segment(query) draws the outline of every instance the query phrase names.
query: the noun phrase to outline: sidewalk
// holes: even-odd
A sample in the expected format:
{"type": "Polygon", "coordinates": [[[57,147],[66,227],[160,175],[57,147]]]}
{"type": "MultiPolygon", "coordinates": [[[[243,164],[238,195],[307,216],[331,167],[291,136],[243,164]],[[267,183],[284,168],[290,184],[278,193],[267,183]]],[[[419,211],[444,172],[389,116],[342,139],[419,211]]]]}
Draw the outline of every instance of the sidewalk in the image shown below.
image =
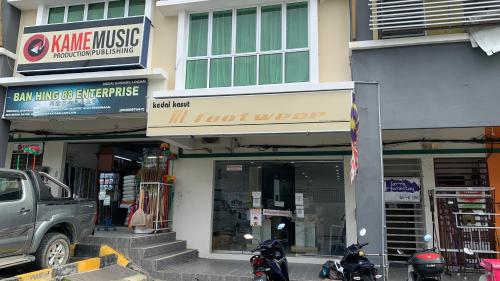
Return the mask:
{"type": "Polygon", "coordinates": [[[148,279],[146,275],[140,274],[133,270],[116,265],[115,265],[94,271],[72,275],[63,278],[63,280],[70,281],[124,281],[147,281],[148,279]]]}

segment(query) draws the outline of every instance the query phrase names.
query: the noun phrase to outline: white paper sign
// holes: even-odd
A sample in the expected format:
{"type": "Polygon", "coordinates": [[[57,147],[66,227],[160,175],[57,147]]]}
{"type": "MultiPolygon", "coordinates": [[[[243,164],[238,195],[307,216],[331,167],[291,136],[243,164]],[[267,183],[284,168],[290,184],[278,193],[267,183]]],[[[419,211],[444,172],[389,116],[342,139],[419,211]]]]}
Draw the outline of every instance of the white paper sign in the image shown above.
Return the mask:
{"type": "Polygon", "coordinates": [[[252,192],[252,197],[255,198],[261,198],[262,193],[260,191],[254,192],[256,191],[252,192]]]}
{"type": "Polygon", "coordinates": [[[252,208],[250,211],[250,218],[251,226],[262,226],[262,209],[252,208]]]}
{"type": "Polygon", "coordinates": [[[98,199],[101,200],[105,200],[106,195],[106,191],[105,190],[101,190],[99,193],[98,199]]]}
{"type": "Polygon", "coordinates": [[[296,214],[297,218],[304,218],[304,207],[302,206],[296,206],[296,214]]]}
{"type": "Polygon", "coordinates": [[[304,200],[303,193],[295,193],[295,204],[298,205],[302,205],[300,206],[304,205],[304,200]]]}
{"type": "Polygon", "coordinates": [[[110,206],[111,198],[109,195],[106,195],[104,200],[103,203],[104,206],[110,206]]]}
{"type": "Polygon", "coordinates": [[[268,209],[263,209],[263,215],[268,216],[288,217],[291,217],[292,215],[291,211],[280,210],[268,209]]]}
{"type": "Polygon", "coordinates": [[[285,204],[284,201],[275,201],[274,204],[276,207],[284,207],[285,204]]]}
{"type": "Polygon", "coordinates": [[[261,207],[261,198],[253,198],[253,207],[257,208],[261,207]]]}

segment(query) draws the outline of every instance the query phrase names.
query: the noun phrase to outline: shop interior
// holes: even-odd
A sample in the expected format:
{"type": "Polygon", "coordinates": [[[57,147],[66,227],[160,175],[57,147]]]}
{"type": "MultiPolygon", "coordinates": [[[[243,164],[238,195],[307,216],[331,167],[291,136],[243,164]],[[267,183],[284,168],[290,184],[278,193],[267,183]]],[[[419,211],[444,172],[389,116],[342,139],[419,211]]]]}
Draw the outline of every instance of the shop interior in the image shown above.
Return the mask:
{"type": "MultiPolygon", "coordinates": [[[[113,143],[108,142],[104,143],[69,143],[67,149],[65,168],[64,181],[70,188],[74,198],[93,198],[99,201],[97,225],[112,230],[120,226],[128,226],[131,220],[132,214],[137,210],[142,188],[141,182],[163,182],[163,176],[169,173],[169,167],[164,166],[165,161],[163,156],[165,151],[164,144],[157,142],[127,142],[113,143]],[[153,180],[150,172],[152,166],[155,171],[153,180]]],[[[159,191],[154,194],[142,193],[142,208],[146,214],[156,214],[152,203],[157,201],[155,196],[161,197],[161,200],[172,200],[159,191]]],[[[173,189],[165,192],[173,192],[173,189]]],[[[160,205],[169,205],[165,203],[160,205]]]]}
{"type": "Polygon", "coordinates": [[[255,247],[252,243],[269,239],[288,239],[287,250],[289,254],[300,256],[309,255],[318,256],[341,255],[345,249],[345,207],[343,163],[334,161],[242,161],[234,162],[216,162],[212,247],[215,252],[234,252],[245,253],[255,247]],[[245,233],[252,233],[255,241],[244,240],[245,233]],[[284,222],[286,226],[283,231],[278,231],[275,226],[284,222]]]}

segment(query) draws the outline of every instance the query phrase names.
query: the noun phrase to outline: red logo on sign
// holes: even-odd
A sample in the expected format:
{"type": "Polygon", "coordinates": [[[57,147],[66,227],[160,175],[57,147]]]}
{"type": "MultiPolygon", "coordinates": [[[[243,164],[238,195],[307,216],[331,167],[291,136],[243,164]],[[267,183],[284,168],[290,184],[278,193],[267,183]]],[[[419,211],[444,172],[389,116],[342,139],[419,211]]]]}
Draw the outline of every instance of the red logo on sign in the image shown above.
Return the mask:
{"type": "Polygon", "coordinates": [[[24,56],[27,60],[31,62],[35,62],[41,60],[47,53],[49,49],[49,40],[44,35],[40,34],[35,34],[28,39],[24,46],[23,52],[24,56]]]}

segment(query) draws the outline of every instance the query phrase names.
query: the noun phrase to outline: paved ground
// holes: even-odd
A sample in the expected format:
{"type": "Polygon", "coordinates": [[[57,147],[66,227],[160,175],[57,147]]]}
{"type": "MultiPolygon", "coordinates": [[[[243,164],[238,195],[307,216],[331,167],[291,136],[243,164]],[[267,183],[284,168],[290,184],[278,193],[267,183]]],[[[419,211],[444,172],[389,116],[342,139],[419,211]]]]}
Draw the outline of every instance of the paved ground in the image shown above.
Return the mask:
{"type": "Polygon", "coordinates": [[[100,270],[84,273],[67,276],[64,280],[73,281],[111,281],[115,280],[126,281],[146,281],[148,276],[140,274],[132,270],[116,265],[110,266],[100,270]]]}

